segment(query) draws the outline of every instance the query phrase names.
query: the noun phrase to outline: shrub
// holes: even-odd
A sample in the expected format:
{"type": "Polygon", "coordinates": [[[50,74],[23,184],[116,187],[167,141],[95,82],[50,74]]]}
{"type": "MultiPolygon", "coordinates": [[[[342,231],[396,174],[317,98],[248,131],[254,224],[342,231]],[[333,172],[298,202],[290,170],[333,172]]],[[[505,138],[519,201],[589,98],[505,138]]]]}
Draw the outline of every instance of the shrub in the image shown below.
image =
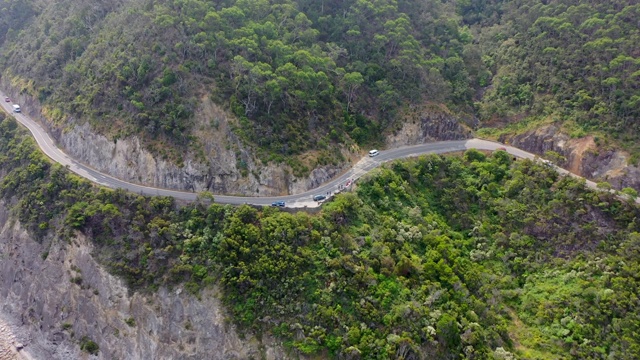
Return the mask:
{"type": "Polygon", "coordinates": [[[126,324],[131,327],[135,327],[136,325],[135,319],[132,317],[130,317],[125,320],[125,322],[126,324]]]}
{"type": "Polygon", "coordinates": [[[83,351],[88,353],[92,355],[97,355],[99,351],[99,347],[97,343],[87,337],[88,336],[83,336],[81,340],[80,341],[80,349],[83,351]]]}

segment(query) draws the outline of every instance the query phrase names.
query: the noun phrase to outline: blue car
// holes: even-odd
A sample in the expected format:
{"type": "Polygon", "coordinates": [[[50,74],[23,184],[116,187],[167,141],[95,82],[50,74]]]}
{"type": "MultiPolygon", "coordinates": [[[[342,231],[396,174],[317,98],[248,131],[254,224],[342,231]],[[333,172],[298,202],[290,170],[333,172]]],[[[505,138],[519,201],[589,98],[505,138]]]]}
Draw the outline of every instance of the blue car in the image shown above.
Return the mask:
{"type": "Polygon", "coordinates": [[[283,201],[276,201],[271,204],[271,206],[280,207],[285,207],[285,202],[283,201]]]}

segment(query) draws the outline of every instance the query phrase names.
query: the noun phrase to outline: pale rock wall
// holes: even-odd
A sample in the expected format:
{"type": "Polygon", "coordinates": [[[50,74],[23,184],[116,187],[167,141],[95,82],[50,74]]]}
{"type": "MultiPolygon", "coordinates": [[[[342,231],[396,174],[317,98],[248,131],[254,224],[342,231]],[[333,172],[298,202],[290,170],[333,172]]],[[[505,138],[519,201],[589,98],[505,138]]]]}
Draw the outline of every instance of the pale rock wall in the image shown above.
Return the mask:
{"type": "Polygon", "coordinates": [[[419,109],[404,123],[401,129],[387,138],[387,147],[390,148],[419,144],[436,141],[468,139],[472,137],[472,131],[461,124],[461,119],[441,109],[430,107],[419,109]]]}
{"type": "Polygon", "coordinates": [[[64,128],[52,123],[42,115],[40,103],[32,97],[19,91],[5,78],[1,78],[0,86],[11,96],[15,103],[21,104],[24,113],[41,123],[65,152],[75,159],[100,171],[126,181],[156,187],[199,192],[207,190],[217,194],[221,194],[273,196],[303,192],[329,180],[344,170],[349,165],[321,167],[312,172],[308,178],[296,179],[287,165],[279,164],[261,164],[233,133],[228,115],[208,98],[203,98],[199,108],[196,112],[194,131],[197,138],[201,141],[205,159],[198,159],[192,151],[183,155],[184,166],[180,166],[156,156],[144,148],[139,138],[133,136],[122,139],[112,140],[102,135],[94,133],[88,123],[69,119],[64,128]],[[247,176],[242,177],[237,165],[241,162],[246,164],[247,176]]]}
{"type": "Polygon", "coordinates": [[[85,335],[101,347],[97,359],[251,359],[283,359],[288,357],[274,341],[263,336],[262,343],[250,336],[241,339],[233,325],[228,324],[219,300],[213,290],[203,292],[201,301],[178,288],[170,290],[163,288],[152,294],[130,293],[121,280],[109,274],[91,256],[92,246],[84,236],[78,235],[69,241],[52,236],[38,244],[10,214],[4,204],[0,202],[0,314],[16,328],[14,333],[27,333],[19,339],[34,359],[56,360],[85,359],[90,357],[79,350],[78,340],[85,335]],[[82,277],[82,284],[72,282],[73,277],[82,277]],[[134,318],[134,327],[125,323],[128,318],[134,318]],[[65,323],[71,324],[70,329],[62,329],[65,323]]]}
{"type": "MultiPolygon", "coordinates": [[[[198,159],[192,151],[184,154],[184,166],[180,167],[173,163],[155,156],[143,147],[140,139],[134,136],[113,140],[93,132],[89,124],[70,119],[63,129],[42,116],[40,104],[35,98],[19,92],[6,78],[1,78],[0,84],[16,102],[21,104],[24,112],[41,123],[49,132],[64,151],[74,158],[102,172],[126,181],[156,187],[199,192],[206,190],[216,194],[226,194],[254,196],[270,196],[302,193],[330,180],[351,166],[349,161],[337,166],[325,166],[314,169],[307,178],[296,178],[288,166],[281,164],[262,164],[253,155],[251,149],[245,147],[232,130],[228,114],[206,97],[202,98],[194,118],[194,134],[201,142],[205,160],[198,159]],[[245,163],[247,176],[242,176],[238,163],[245,163]]],[[[415,107],[400,129],[387,137],[386,149],[441,140],[457,140],[473,137],[469,126],[473,126],[475,119],[462,119],[437,106],[415,107]]],[[[342,153],[353,161],[354,154],[342,153]]]]}
{"type": "Polygon", "coordinates": [[[548,125],[514,136],[502,136],[499,141],[533,153],[543,155],[548,151],[554,151],[565,157],[566,161],[558,164],[574,173],[594,181],[608,181],[615,189],[621,189],[625,187],[630,187],[640,190],[640,167],[628,164],[629,154],[620,150],[596,144],[594,136],[588,136],[581,138],[572,138],[566,134],[561,132],[558,126],[552,125],[548,125]]]}

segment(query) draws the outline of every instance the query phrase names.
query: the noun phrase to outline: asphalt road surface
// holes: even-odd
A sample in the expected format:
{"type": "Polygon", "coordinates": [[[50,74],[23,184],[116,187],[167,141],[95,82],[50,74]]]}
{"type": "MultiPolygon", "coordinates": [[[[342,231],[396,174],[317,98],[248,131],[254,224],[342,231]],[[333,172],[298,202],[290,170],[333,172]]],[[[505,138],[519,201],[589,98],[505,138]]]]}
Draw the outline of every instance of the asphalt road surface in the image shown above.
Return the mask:
{"type": "MultiPolygon", "coordinates": [[[[419,156],[425,154],[440,154],[467,150],[473,148],[481,150],[495,150],[503,148],[511,154],[521,158],[534,159],[535,155],[517,148],[490,141],[478,139],[446,141],[429,143],[381,151],[374,157],[365,156],[352,168],[340,176],[314,189],[299,194],[275,197],[253,197],[214,195],[215,203],[236,204],[270,205],[277,201],[284,201],[287,207],[319,207],[321,203],[313,201],[313,195],[324,195],[328,198],[347,187],[361,176],[385,162],[397,159],[419,156]]],[[[95,170],[90,167],[75,160],[58,148],[53,140],[45,130],[35,121],[23,113],[13,113],[16,120],[30,130],[42,151],[53,160],[67,167],[75,173],[97,184],[114,189],[122,189],[138,194],[154,196],[167,196],[186,201],[196,201],[198,193],[187,192],[157,188],[126,182],[95,170]]],[[[13,102],[6,102],[4,93],[0,91],[0,104],[8,114],[12,114],[13,110],[13,102]]],[[[564,169],[554,166],[559,173],[579,177],[564,169]]],[[[597,188],[596,183],[587,180],[587,186],[591,188],[597,188]]]]}

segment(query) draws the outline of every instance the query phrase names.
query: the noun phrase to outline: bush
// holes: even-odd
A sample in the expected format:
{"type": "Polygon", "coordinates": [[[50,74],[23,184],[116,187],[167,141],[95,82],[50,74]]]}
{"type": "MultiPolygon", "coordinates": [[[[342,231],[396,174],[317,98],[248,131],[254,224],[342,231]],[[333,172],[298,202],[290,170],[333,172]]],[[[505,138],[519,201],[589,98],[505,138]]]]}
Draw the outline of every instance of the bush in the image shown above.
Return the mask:
{"type": "Polygon", "coordinates": [[[125,322],[126,324],[131,327],[135,327],[136,325],[135,319],[132,317],[130,317],[125,320],[125,322]]]}
{"type": "Polygon", "coordinates": [[[92,355],[97,355],[99,351],[99,347],[97,343],[87,337],[88,336],[83,336],[81,340],[80,341],[80,349],[83,351],[88,353],[92,355]]]}
{"type": "Polygon", "coordinates": [[[638,193],[635,189],[628,187],[626,187],[622,189],[621,192],[622,193],[629,196],[633,199],[637,198],[638,197],[638,193]]]}

